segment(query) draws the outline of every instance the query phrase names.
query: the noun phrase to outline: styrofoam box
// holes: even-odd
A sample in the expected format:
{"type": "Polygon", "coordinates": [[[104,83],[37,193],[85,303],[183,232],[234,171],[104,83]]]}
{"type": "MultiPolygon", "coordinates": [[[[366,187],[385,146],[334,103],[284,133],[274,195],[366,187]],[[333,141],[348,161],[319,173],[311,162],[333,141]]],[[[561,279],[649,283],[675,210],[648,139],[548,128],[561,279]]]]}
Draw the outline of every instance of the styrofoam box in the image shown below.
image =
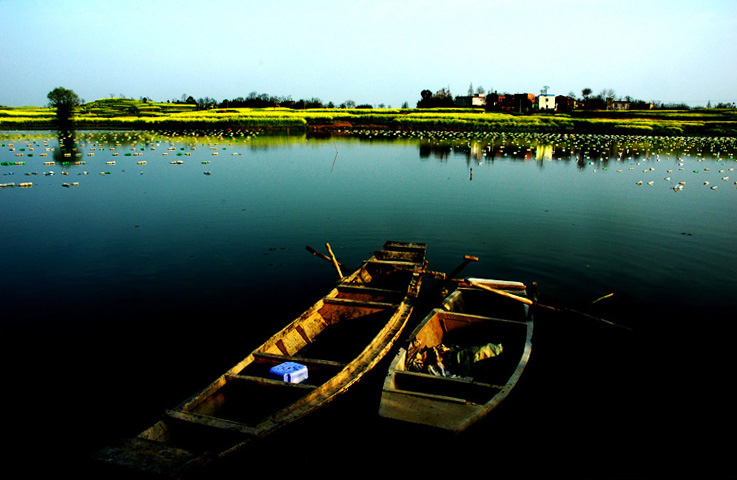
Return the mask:
{"type": "Polygon", "coordinates": [[[270,377],[276,379],[291,383],[300,383],[308,379],[308,370],[306,366],[295,362],[285,362],[270,368],[270,377]]]}

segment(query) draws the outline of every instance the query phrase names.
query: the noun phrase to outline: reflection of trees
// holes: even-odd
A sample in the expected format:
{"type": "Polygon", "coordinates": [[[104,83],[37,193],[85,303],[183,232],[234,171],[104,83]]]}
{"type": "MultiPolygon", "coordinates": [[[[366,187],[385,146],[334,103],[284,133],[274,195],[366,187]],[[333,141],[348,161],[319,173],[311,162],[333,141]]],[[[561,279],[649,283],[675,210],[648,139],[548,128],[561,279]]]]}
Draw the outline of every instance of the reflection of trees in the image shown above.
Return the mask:
{"type": "Polygon", "coordinates": [[[78,149],[77,150],[76,134],[75,130],[71,128],[57,130],[59,149],[54,151],[53,157],[55,162],[60,163],[70,163],[77,157],[78,149]]]}
{"type": "Polygon", "coordinates": [[[439,160],[446,160],[450,155],[452,148],[449,144],[438,143],[431,141],[421,141],[419,145],[419,152],[420,158],[428,158],[431,156],[433,156],[439,160]]]}
{"type": "Polygon", "coordinates": [[[61,163],[69,163],[76,155],[76,146],[75,133],[73,119],[74,111],[82,102],[78,95],[72,90],[61,87],[58,87],[48,93],[49,106],[56,109],[56,121],[59,147],[59,151],[54,153],[54,161],[61,163]]]}

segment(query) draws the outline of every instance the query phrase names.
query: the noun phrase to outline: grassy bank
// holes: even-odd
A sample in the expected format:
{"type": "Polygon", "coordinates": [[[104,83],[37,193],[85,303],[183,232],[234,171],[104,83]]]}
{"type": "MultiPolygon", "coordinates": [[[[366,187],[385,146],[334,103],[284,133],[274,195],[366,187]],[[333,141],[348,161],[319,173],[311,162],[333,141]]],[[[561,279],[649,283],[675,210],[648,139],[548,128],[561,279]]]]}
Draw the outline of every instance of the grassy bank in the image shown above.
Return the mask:
{"type": "MultiPolygon", "coordinates": [[[[74,119],[78,129],[189,130],[233,128],[248,128],[331,129],[374,128],[398,130],[436,130],[615,134],[673,136],[737,136],[737,110],[632,111],[578,111],[567,114],[536,113],[523,115],[487,112],[477,109],[318,109],[296,110],[285,108],[271,108],[259,109],[235,108],[200,110],[193,105],[145,102],[134,100],[113,98],[91,102],[80,107],[74,119]]],[[[12,108],[0,107],[0,130],[27,129],[49,129],[54,127],[54,111],[48,108],[38,107],[24,107],[12,108]]]]}

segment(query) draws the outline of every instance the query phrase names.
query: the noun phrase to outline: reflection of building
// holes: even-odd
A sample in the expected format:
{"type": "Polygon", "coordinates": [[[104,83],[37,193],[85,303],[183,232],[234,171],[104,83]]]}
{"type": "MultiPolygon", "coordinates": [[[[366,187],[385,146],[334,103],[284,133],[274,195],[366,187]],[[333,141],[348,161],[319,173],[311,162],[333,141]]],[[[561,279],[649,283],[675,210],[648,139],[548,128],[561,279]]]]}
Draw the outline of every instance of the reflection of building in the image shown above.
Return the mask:
{"type": "Polygon", "coordinates": [[[553,154],[553,144],[538,144],[536,147],[536,160],[552,160],[553,154]]]}
{"type": "Polygon", "coordinates": [[[455,97],[455,102],[458,107],[486,107],[486,97],[484,93],[480,93],[470,96],[459,96],[455,97]]]}
{"type": "Polygon", "coordinates": [[[538,96],[538,110],[556,110],[556,99],[555,95],[549,94],[542,94],[538,96]]]}
{"type": "Polygon", "coordinates": [[[483,159],[484,155],[484,145],[478,142],[473,142],[470,146],[470,156],[473,158],[478,160],[483,159]]]}

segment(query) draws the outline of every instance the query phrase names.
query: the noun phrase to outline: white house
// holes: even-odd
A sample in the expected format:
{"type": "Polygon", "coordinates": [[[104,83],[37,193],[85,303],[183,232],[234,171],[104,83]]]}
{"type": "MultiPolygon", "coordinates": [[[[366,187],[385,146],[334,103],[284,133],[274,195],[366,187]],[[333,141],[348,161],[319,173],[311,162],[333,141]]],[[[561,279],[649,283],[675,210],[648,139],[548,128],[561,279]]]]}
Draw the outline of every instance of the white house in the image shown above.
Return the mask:
{"type": "Polygon", "coordinates": [[[555,110],[556,106],[555,95],[551,94],[542,94],[538,96],[538,110],[555,110]]]}
{"type": "Polygon", "coordinates": [[[485,94],[481,93],[470,96],[459,96],[455,98],[455,102],[457,106],[462,107],[484,107],[486,104],[486,99],[485,94]]]}

